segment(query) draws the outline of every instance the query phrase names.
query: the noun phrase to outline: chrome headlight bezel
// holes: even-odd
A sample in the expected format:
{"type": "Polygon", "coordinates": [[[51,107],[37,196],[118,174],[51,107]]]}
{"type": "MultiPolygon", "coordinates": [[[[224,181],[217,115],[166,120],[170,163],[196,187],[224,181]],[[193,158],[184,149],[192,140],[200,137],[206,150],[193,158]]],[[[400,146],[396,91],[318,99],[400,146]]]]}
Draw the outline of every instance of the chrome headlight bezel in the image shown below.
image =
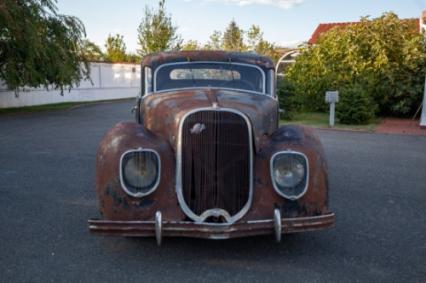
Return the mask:
{"type": "Polygon", "coordinates": [[[288,150],[284,150],[286,151],[280,151],[273,154],[270,160],[270,173],[271,181],[273,185],[275,191],[281,196],[287,199],[292,200],[296,200],[302,197],[307,192],[309,184],[309,161],[307,157],[304,153],[296,151],[288,150]],[[280,187],[277,183],[274,174],[274,162],[276,158],[281,155],[293,155],[300,156],[304,159],[305,163],[305,176],[304,180],[305,184],[302,190],[299,194],[295,195],[291,195],[284,192],[285,188],[280,187]]]}
{"type": "Polygon", "coordinates": [[[119,166],[119,171],[120,183],[123,190],[130,196],[140,198],[148,195],[154,192],[157,188],[160,182],[161,174],[161,159],[159,153],[153,149],[139,148],[137,149],[132,149],[125,152],[121,155],[119,166]],[[148,152],[152,153],[156,156],[157,160],[157,177],[155,181],[151,187],[147,190],[142,192],[143,191],[137,192],[133,192],[126,184],[124,173],[124,168],[123,166],[127,155],[134,154],[142,153],[144,152],[148,152]]]}

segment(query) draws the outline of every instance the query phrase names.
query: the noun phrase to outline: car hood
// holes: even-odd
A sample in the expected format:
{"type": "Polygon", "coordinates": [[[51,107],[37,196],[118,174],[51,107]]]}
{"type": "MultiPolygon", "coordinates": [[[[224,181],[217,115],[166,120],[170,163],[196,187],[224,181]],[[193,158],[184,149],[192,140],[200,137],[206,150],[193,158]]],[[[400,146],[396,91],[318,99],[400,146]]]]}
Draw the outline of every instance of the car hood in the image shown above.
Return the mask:
{"type": "Polygon", "coordinates": [[[205,89],[207,90],[184,90],[150,94],[144,97],[141,107],[141,111],[144,118],[144,126],[149,130],[158,136],[169,141],[172,147],[176,149],[177,140],[179,125],[182,118],[187,112],[200,108],[213,107],[234,109],[239,111],[246,115],[251,122],[254,137],[255,145],[258,145],[263,137],[271,135],[277,128],[278,124],[278,106],[277,101],[269,96],[239,91],[205,89]]]}

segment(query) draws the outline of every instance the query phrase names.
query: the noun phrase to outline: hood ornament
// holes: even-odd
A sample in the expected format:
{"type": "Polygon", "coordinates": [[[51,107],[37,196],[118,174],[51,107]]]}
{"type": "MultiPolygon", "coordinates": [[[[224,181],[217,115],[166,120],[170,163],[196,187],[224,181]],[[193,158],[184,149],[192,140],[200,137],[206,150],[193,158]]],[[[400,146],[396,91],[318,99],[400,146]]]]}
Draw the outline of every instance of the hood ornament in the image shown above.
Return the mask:
{"type": "Polygon", "coordinates": [[[199,134],[206,129],[206,125],[202,123],[197,123],[190,129],[190,133],[193,134],[199,134]]]}

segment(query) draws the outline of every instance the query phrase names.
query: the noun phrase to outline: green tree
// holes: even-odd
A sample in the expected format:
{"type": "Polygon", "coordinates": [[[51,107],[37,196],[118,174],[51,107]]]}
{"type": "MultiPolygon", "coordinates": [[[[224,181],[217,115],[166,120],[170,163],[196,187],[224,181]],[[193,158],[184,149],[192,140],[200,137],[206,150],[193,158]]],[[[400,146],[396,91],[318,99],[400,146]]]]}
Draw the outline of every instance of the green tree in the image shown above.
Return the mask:
{"type": "Polygon", "coordinates": [[[263,33],[260,28],[259,26],[253,25],[252,25],[248,31],[247,34],[248,48],[251,50],[255,51],[257,48],[260,42],[263,41],[263,33]]]}
{"type": "Polygon", "coordinates": [[[210,37],[208,42],[205,46],[204,48],[208,50],[218,50],[222,49],[222,33],[219,31],[214,31],[212,35],[210,37]]]}
{"type": "Polygon", "coordinates": [[[84,40],[82,44],[82,48],[83,54],[86,59],[91,62],[96,62],[103,61],[105,60],[105,56],[99,46],[87,39],[85,40],[84,40]]]}
{"type": "Polygon", "coordinates": [[[140,63],[142,58],[137,54],[133,53],[131,53],[126,55],[126,62],[138,64],[140,63]]]}
{"type": "Polygon", "coordinates": [[[177,27],[172,22],[171,16],[166,13],[165,4],[165,0],[160,0],[158,7],[155,11],[148,7],[145,7],[145,14],[138,28],[138,41],[140,48],[137,53],[141,56],[144,56],[150,53],[173,50],[179,50],[182,43],[182,39],[177,33],[177,27]]]}
{"type": "Polygon", "coordinates": [[[83,51],[83,39],[85,35],[85,29],[83,23],[76,17],[59,14],[54,0],[28,0],[24,1],[10,0],[1,0],[0,6],[0,77],[10,89],[17,93],[19,88],[26,86],[33,87],[44,86],[62,90],[79,84],[81,79],[89,77],[88,63],[83,51]]]}
{"type": "Polygon", "coordinates": [[[247,34],[248,50],[255,52],[258,54],[270,57],[271,58],[275,61],[279,60],[279,55],[276,51],[276,48],[274,44],[267,41],[263,38],[263,33],[260,28],[259,26],[253,25],[252,25],[248,31],[247,34]]]}
{"type": "Polygon", "coordinates": [[[225,31],[223,35],[222,42],[222,47],[224,50],[231,51],[242,51],[246,50],[246,47],[244,43],[244,30],[240,29],[235,20],[232,20],[229,24],[225,31]]]}
{"type": "Polygon", "coordinates": [[[106,55],[106,60],[110,62],[125,62],[127,59],[126,51],[126,47],[123,38],[123,36],[119,34],[113,35],[115,36],[109,35],[108,37],[105,44],[106,52],[105,57],[106,55]]]}
{"type": "MultiPolygon", "coordinates": [[[[417,31],[416,24],[410,21],[400,20],[394,13],[386,13],[376,19],[362,18],[360,23],[344,28],[335,28],[321,36],[317,44],[303,49],[295,64],[290,68],[287,77],[295,87],[296,94],[308,110],[326,110],[324,99],[324,92],[331,89],[346,90],[352,87],[364,94],[358,94],[358,98],[364,101],[364,96],[369,96],[370,107],[377,110],[378,115],[407,116],[417,108],[421,101],[424,78],[426,71],[426,46],[424,37],[417,31]]],[[[336,104],[336,112],[340,105],[336,104]]],[[[352,91],[347,93],[354,95],[352,91]]]]}
{"type": "Polygon", "coordinates": [[[186,51],[190,51],[203,49],[199,46],[201,45],[195,40],[190,40],[186,42],[182,45],[182,46],[181,50],[186,51]]]}
{"type": "Polygon", "coordinates": [[[247,32],[239,28],[235,20],[232,20],[223,33],[219,31],[214,31],[208,42],[204,47],[204,49],[211,50],[241,51],[250,51],[262,55],[270,57],[274,60],[278,60],[279,56],[274,45],[263,38],[263,33],[259,26],[253,25],[250,28],[247,32]]]}

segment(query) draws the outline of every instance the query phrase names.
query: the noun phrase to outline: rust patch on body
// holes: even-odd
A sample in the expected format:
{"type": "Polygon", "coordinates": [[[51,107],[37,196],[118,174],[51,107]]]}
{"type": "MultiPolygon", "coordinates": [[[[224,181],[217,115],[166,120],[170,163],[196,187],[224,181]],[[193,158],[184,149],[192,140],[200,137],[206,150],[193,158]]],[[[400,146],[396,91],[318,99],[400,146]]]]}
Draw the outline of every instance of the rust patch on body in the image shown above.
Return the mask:
{"type": "MultiPolygon", "coordinates": [[[[140,105],[141,124],[129,122],[116,124],[105,136],[98,147],[96,173],[96,190],[103,220],[89,220],[90,228],[95,233],[137,236],[153,236],[155,231],[155,213],[161,211],[165,234],[169,236],[188,236],[210,238],[238,237],[273,233],[273,224],[272,220],[275,208],[281,212],[284,233],[307,231],[334,226],[334,215],[328,209],[328,185],[327,164],[322,146],[317,136],[308,128],[297,126],[278,127],[278,102],[273,97],[236,90],[200,88],[201,89],[164,92],[145,96],[140,105]],[[176,154],[179,132],[179,126],[185,114],[195,109],[212,107],[234,109],[246,116],[250,122],[253,135],[253,195],[250,209],[241,219],[231,225],[220,228],[194,223],[185,215],[179,203],[176,191],[176,154]],[[121,188],[119,173],[120,156],[128,149],[149,148],[159,153],[161,160],[161,176],[159,185],[153,193],[141,198],[136,198],[129,195],[121,188]],[[283,198],[274,190],[270,173],[270,159],[277,151],[299,151],[308,157],[310,174],[307,192],[300,198],[294,201],[283,198]]],[[[252,55],[221,52],[172,52],[153,55],[145,58],[141,66],[150,66],[153,70],[164,63],[186,60],[197,61],[227,61],[255,64],[266,70],[273,69],[273,64],[269,59],[252,55]]]]}

